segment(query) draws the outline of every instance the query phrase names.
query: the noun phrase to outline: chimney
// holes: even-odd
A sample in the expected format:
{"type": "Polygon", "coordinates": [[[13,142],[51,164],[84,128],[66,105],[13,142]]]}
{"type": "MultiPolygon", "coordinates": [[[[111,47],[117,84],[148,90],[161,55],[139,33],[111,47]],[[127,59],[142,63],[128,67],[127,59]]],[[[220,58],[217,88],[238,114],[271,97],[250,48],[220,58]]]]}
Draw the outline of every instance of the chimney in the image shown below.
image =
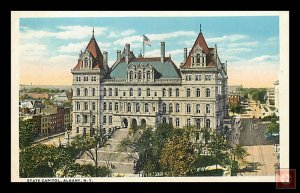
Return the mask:
{"type": "Polygon", "coordinates": [[[130,44],[126,43],[125,46],[125,60],[128,65],[129,62],[129,58],[130,48],[130,44]]]}
{"type": "Polygon", "coordinates": [[[121,59],[121,50],[117,50],[117,61],[120,61],[121,59]]]}
{"type": "Polygon", "coordinates": [[[184,62],[186,62],[187,56],[187,48],[184,48],[184,62]]]}
{"type": "Polygon", "coordinates": [[[108,65],[108,55],[107,51],[104,51],[103,54],[103,65],[106,66],[108,65]]]}
{"type": "Polygon", "coordinates": [[[165,42],[161,42],[161,62],[164,63],[165,57],[165,42]]]}

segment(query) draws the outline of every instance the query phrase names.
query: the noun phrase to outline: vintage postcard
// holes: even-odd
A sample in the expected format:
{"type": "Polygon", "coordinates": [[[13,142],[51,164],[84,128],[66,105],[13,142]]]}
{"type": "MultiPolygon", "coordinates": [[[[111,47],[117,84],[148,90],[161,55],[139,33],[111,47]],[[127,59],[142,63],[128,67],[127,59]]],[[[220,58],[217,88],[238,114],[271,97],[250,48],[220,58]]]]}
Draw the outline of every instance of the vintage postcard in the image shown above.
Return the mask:
{"type": "Polygon", "coordinates": [[[276,182],[284,169],[289,169],[289,81],[289,12],[272,11],[232,12],[206,12],[202,11],[186,12],[113,12],[39,12],[13,11],[11,23],[12,64],[12,118],[11,181],[26,182],[162,182],[276,182]]]}

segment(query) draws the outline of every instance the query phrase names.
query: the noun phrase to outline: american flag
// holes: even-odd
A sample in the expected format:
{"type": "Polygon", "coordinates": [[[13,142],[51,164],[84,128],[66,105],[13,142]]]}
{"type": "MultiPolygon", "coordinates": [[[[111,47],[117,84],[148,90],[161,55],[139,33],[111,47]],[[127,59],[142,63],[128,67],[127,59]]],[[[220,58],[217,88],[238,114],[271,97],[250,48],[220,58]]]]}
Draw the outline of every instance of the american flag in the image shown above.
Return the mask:
{"type": "Polygon", "coordinates": [[[143,36],[143,42],[148,45],[151,46],[151,42],[149,38],[144,35],[143,36]]]}

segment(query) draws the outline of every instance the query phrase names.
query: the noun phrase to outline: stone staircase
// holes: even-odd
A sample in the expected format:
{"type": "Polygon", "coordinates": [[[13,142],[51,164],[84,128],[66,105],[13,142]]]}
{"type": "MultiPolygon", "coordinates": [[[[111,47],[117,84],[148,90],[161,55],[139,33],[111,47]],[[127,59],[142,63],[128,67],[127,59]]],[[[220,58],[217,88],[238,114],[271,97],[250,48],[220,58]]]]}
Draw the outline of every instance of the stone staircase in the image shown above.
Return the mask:
{"type": "MultiPolygon", "coordinates": [[[[133,174],[133,160],[128,159],[128,154],[125,152],[119,152],[117,151],[117,147],[121,140],[127,137],[128,131],[128,129],[121,128],[121,129],[116,130],[112,136],[108,141],[106,146],[103,147],[98,150],[98,161],[99,165],[104,165],[109,167],[114,175],[118,174],[127,176],[131,174],[133,174]]],[[[82,163],[93,163],[93,161],[85,154],[83,154],[83,156],[78,161],[82,163]]]]}

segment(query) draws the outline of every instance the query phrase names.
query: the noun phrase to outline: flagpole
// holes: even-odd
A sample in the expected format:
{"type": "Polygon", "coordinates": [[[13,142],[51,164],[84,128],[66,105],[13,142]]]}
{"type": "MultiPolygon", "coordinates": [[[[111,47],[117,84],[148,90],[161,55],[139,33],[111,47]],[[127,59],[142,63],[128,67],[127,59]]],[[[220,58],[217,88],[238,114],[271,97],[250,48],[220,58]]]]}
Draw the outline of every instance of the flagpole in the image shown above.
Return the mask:
{"type": "Polygon", "coordinates": [[[144,52],[145,48],[144,43],[144,34],[143,37],[143,59],[144,57],[144,52]]]}

